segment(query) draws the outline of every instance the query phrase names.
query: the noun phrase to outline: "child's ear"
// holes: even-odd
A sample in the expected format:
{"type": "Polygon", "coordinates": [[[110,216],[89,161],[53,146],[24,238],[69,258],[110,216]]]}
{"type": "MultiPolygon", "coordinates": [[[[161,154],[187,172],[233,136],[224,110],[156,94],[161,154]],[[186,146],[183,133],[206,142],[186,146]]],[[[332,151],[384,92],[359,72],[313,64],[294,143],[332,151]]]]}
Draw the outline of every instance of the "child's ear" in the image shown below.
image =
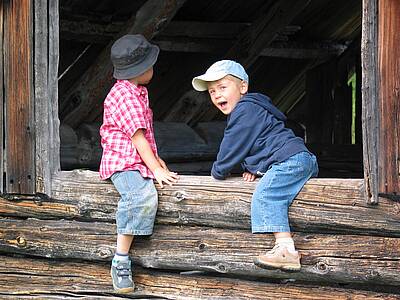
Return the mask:
{"type": "Polygon", "coordinates": [[[241,81],[240,87],[240,91],[241,95],[243,95],[247,93],[248,91],[248,83],[245,81],[241,81]]]}

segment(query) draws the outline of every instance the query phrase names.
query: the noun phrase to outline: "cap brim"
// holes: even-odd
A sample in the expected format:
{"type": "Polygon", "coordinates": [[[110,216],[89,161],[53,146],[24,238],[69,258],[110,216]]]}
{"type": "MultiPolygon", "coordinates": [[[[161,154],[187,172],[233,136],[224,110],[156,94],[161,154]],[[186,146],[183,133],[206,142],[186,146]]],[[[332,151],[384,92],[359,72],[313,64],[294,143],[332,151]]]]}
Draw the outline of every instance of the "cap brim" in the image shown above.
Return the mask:
{"type": "Polygon", "coordinates": [[[229,74],[227,74],[224,72],[216,72],[218,73],[214,73],[208,74],[206,73],[200,76],[193,78],[192,83],[193,88],[198,91],[206,91],[208,88],[208,83],[211,82],[218,80],[229,74]]]}

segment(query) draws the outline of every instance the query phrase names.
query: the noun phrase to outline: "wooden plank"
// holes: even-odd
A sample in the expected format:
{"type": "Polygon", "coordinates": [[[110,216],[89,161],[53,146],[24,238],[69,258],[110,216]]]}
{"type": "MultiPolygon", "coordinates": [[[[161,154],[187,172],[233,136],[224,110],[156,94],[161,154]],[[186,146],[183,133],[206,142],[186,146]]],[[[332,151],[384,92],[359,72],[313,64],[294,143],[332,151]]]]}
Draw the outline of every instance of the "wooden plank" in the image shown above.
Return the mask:
{"type": "Polygon", "coordinates": [[[364,172],[364,183],[366,198],[368,203],[378,203],[378,123],[378,112],[377,69],[377,39],[378,35],[377,30],[378,26],[377,23],[378,5],[377,0],[363,0],[362,25],[361,55],[362,69],[362,124],[363,140],[364,172]]]}
{"type": "Polygon", "coordinates": [[[3,7],[5,15],[4,37],[5,59],[6,61],[5,68],[5,153],[6,193],[33,194],[35,191],[35,165],[34,161],[35,145],[34,141],[33,74],[33,63],[32,59],[33,51],[32,29],[33,24],[32,9],[32,4],[30,0],[5,2],[3,7]]]}
{"type": "MultiPolygon", "coordinates": [[[[247,29],[251,23],[235,23],[178,21],[173,21],[165,28],[153,42],[159,46],[162,51],[206,53],[223,54],[227,47],[238,35],[242,31],[247,29]]],[[[261,51],[260,56],[279,57],[298,59],[311,59],[315,58],[326,59],[330,57],[339,55],[347,46],[331,43],[300,43],[286,42],[282,43],[276,42],[270,47],[265,48],[261,51]]],[[[100,24],[96,24],[86,21],[60,20],[60,27],[62,39],[78,41],[85,43],[101,43],[105,44],[121,31],[124,25],[120,23],[111,23],[106,25],[100,24]]],[[[293,34],[292,26],[286,26],[281,33],[285,36],[288,34],[293,34]]]]}
{"type": "Polygon", "coordinates": [[[50,120],[52,113],[49,100],[48,81],[48,19],[47,0],[35,0],[34,5],[34,66],[35,116],[35,126],[36,146],[35,150],[36,174],[36,193],[51,194],[51,175],[50,164],[51,160],[50,147],[50,120]]]}
{"type": "Polygon", "coordinates": [[[252,66],[260,55],[262,49],[266,48],[274,39],[277,33],[290,24],[297,14],[299,14],[311,1],[302,1],[294,3],[282,0],[280,1],[275,1],[272,5],[268,3],[261,7],[259,11],[260,15],[248,29],[242,32],[235,43],[225,55],[226,58],[236,60],[242,64],[246,69],[252,66]]]}
{"type": "MultiPolygon", "coordinates": [[[[102,102],[98,99],[104,99],[113,82],[112,74],[113,70],[112,64],[109,57],[112,44],[115,41],[111,41],[98,56],[96,60],[71,89],[61,100],[61,106],[71,101],[76,101],[76,107],[67,115],[63,121],[67,124],[75,128],[84,121],[93,121],[98,116],[102,109],[102,102]]],[[[150,40],[167,25],[186,0],[173,0],[163,1],[161,6],[159,0],[147,0],[145,3],[126,25],[126,30],[117,37],[127,33],[131,34],[140,33],[150,40]]]]}
{"type": "MultiPolygon", "coordinates": [[[[395,0],[380,0],[378,9],[379,15],[378,35],[379,39],[378,45],[379,73],[379,101],[380,105],[379,112],[380,121],[379,132],[378,165],[379,169],[378,178],[379,193],[390,194],[395,196],[400,194],[400,24],[399,20],[400,10],[400,2],[395,0]]],[[[397,200],[400,201],[399,195],[397,200]]]]}
{"type": "Polygon", "coordinates": [[[51,116],[50,114],[49,125],[49,138],[51,159],[50,164],[50,170],[52,174],[60,170],[60,151],[59,130],[60,124],[58,112],[59,112],[58,86],[58,82],[59,50],[59,0],[48,1],[48,16],[49,26],[48,30],[49,34],[49,71],[48,75],[49,101],[51,116]]]}
{"type": "Polygon", "coordinates": [[[108,265],[96,263],[59,261],[38,259],[5,257],[0,255],[0,297],[17,297],[21,299],[48,299],[52,296],[56,299],[62,298],[106,299],[147,298],[158,297],[172,299],[190,300],[199,299],[220,299],[233,300],[250,299],[254,300],[263,299],[285,299],[289,300],[296,299],[334,300],[341,299],[396,299],[400,296],[395,294],[375,292],[326,286],[306,285],[291,283],[272,283],[233,279],[220,276],[182,274],[154,271],[149,272],[140,268],[135,268],[134,279],[136,286],[135,292],[128,295],[119,295],[113,292],[111,285],[108,265]]]}
{"type": "MultiPolygon", "coordinates": [[[[348,179],[311,179],[296,198],[289,211],[292,228],[296,230],[374,234],[389,236],[400,236],[400,204],[393,205],[389,200],[385,200],[377,207],[369,207],[364,200],[362,180],[348,179]]],[[[177,224],[200,225],[227,228],[250,229],[250,202],[255,183],[244,182],[241,178],[233,178],[223,181],[218,181],[206,176],[181,176],[179,182],[174,186],[161,189],[157,186],[159,194],[159,206],[157,222],[164,224],[177,224]]],[[[101,181],[97,172],[74,170],[57,174],[53,182],[53,199],[48,200],[22,199],[8,199],[0,198],[0,214],[5,216],[48,218],[66,218],[90,221],[98,220],[113,222],[119,196],[110,181],[101,181]]]]}
{"type": "MultiPolygon", "coordinates": [[[[277,270],[267,270],[256,267],[253,263],[253,258],[271,248],[274,243],[272,234],[263,235],[253,234],[249,231],[185,226],[157,225],[151,237],[136,237],[131,253],[134,263],[147,268],[175,270],[189,270],[213,272],[235,276],[247,276],[247,278],[267,278],[292,279],[315,282],[335,282],[400,286],[398,271],[400,267],[400,238],[393,238],[374,236],[351,235],[310,234],[294,232],[296,246],[302,254],[302,270],[297,273],[290,273],[277,270]]],[[[23,220],[11,219],[1,219],[0,253],[12,253],[56,259],[80,259],[92,261],[110,261],[113,257],[116,238],[115,224],[100,222],[83,222],[60,220],[55,221],[30,219],[23,220]]]]}
{"type": "Polygon", "coordinates": [[[0,125],[0,158],[1,156],[0,163],[0,179],[2,183],[0,186],[0,192],[4,194],[4,187],[3,182],[4,178],[4,94],[3,94],[5,82],[4,81],[4,55],[3,51],[4,45],[3,46],[4,32],[3,24],[4,22],[4,4],[3,0],[0,4],[0,125]]]}

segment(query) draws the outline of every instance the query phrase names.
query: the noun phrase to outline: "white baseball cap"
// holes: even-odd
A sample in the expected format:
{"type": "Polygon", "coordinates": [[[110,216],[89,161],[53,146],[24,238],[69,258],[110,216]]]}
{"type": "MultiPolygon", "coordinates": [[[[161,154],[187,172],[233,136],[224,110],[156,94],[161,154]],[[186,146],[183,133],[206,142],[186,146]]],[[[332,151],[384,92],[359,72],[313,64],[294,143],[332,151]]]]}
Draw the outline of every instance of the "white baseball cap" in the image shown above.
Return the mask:
{"type": "Polygon", "coordinates": [[[210,66],[204,74],[193,78],[192,83],[193,88],[198,91],[206,91],[208,88],[206,83],[218,80],[226,76],[227,75],[231,75],[236,77],[248,83],[249,79],[247,74],[242,65],[234,61],[230,60],[222,60],[217,62],[210,66]]]}

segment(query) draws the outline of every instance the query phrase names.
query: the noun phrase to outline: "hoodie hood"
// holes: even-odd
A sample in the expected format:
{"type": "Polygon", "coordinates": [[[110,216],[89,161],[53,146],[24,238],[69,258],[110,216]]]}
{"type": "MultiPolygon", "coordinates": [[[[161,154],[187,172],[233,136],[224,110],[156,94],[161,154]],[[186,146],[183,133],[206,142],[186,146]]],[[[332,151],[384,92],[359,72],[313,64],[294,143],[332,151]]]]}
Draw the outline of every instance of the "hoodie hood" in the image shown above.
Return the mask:
{"type": "Polygon", "coordinates": [[[245,95],[244,95],[239,102],[251,102],[256,104],[262,107],[269,112],[274,115],[277,119],[282,121],[285,122],[287,118],[284,114],[273,105],[271,99],[265,95],[264,95],[260,93],[249,93],[245,95]]]}

